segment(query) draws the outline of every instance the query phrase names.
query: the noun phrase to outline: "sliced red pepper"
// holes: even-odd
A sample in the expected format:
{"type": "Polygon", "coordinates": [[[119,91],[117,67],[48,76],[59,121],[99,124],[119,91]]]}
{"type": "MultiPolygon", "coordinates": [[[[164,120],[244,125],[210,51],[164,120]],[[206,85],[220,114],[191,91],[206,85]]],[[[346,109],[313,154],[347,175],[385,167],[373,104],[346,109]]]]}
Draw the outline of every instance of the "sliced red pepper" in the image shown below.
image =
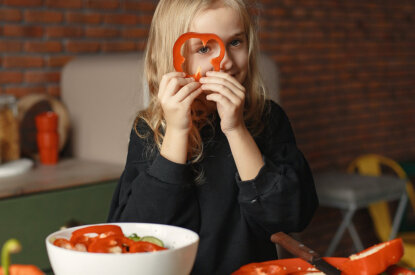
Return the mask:
{"type": "MultiPolygon", "coordinates": [[[[243,266],[238,270],[231,274],[234,275],[245,275],[268,274],[292,274],[299,275],[311,273],[315,272],[321,274],[321,271],[318,271],[314,266],[302,259],[298,258],[289,258],[277,260],[267,261],[259,263],[253,263],[243,266]],[[282,271],[274,271],[275,273],[267,273],[265,272],[276,266],[282,268],[282,271]],[[261,271],[264,273],[257,273],[261,271]]],[[[338,267],[349,259],[346,258],[334,257],[324,257],[322,258],[332,265],[338,267]]]]}
{"type": "MultiPolygon", "coordinates": [[[[220,37],[215,34],[211,33],[202,33],[188,32],[181,35],[176,41],[173,48],[173,61],[174,67],[177,72],[183,72],[182,64],[184,63],[185,59],[181,54],[181,50],[184,43],[188,40],[192,38],[197,38],[201,40],[205,47],[209,40],[214,40],[219,43],[220,48],[220,52],[219,56],[214,58],[210,61],[215,71],[220,71],[220,64],[223,59],[225,55],[225,47],[223,42],[220,37]]],[[[201,76],[199,71],[193,75],[186,75],[193,77],[198,82],[201,76]]]]}
{"type": "Polygon", "coordinates": [[[126,243],[125,237],[123,236],[112,235],[104,238],[96,238],[92,239],[88,247],[88,252],[99,253],[117,253],[115,252],[121,253],[125,251],[126,243]]]}
{"type": "Polygon", "coordinates": [[[151,252],[165,250],[167,249],[165,248],[152,243],[144,241],[136,241],[129,247],[129,251],[130,253],[143,252],[151,252]]]}
{"type": "Polygon", "coordinates": [[[53,243],[56,246],[68,249],[72,249],[73,247],[73,246],[70,241],[66,240],[68,239],[61,238],[56,239],[53,243]]]}
{"type": "Polygon", "coordinates": [[[354,255],[349,256],[349,260],[344,262],[340,267],[343,275],[371,275],[378,274],[386,270],[390,266],[396,264],[400,260],[403,255],[403,245],[401,237],[393,240],[375,245],[366,249],[359,253],[354,255]]]}
{"type": "Polygon", "coordinates": [[[388,267],[386,271],[387,274],[390,275],[415,275],[415,272],[409,269],[395,265],[391,265],[393,266],[388,267]]]}
{"type": "Polygon", "coordinates": [[[72,234],[70,241],[73,246],[78,243],[86,244],[87,248],[91,240],[95,238],[100,237],[102,238],[101,234],[105,234],[105,237],[112,236],[124,236],[122,230],[119,226],[115,225],[97,225],[95,226],[91,226],[82,228],[75,231],[72,234]],[[95,237],[90,237],[85,234],[95,234],[99,235],[95,237]]]}

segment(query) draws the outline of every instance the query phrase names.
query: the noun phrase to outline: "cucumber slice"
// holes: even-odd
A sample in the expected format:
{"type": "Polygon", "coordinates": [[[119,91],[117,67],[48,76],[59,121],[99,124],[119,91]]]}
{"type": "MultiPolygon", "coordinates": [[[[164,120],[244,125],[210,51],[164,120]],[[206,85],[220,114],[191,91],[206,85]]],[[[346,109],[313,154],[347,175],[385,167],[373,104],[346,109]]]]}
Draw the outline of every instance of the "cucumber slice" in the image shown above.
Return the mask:
{"type": "Polygon", "coordinates": [[[141,237],[137,236],[138,235],[134,233],[130,235],[129,234],[128,238],[134,241],[140,241],[141,239],[141,237]]]}
{"type": "Polygon", "coordinates": [[[162,247],[164,247],[164,243],[159,239],[155,237],[151,236],[145,236],[141,238],[140,241],[144,241],[152,243],[162,247]]]}

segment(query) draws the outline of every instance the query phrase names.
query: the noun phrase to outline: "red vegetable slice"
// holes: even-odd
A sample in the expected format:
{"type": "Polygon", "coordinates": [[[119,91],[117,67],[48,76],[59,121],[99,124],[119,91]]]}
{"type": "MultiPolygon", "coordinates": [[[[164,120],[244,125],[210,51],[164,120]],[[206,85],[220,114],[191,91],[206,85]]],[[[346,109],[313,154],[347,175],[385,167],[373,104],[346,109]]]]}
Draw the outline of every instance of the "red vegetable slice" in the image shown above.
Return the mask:
{"type": "Polygon", "coordinates": [[[102,238],[110,236],[124,236],[122,231],[120,227],[116,225],[98,225],[96,226],[90,226],[79,229],[73,232],[70,241],[73,246],[78,243],[82,243],[88,247],[92,239],[97,238],[102,238]],[[97,236],[92,237],[87,235],[90,234],[97,234],[97,236]]]}
{"type": "MultiPolygon", "coordinates": [[[[192,38],[197,38],[201,40],[205,47],[209,40],[213,40],[217,41],[220,47],[220,52],[219,56],[214,58],[210,61],[213,66],[215,71],[220,71],[220,64],[223,59],[225,55],[225,47],[223,42],[220,37],[215,34],[209,33],[202,33],[188,32],[181,35],[176,41],[173,47],[173,63],[174,67],[177,72],[183,72],[182,64],[184,63],[185,59],[181,53],[181,49],[184,43],[188,40],[192,38]]],[[[199,70],[196,74],[192,75],[186,75],[193,77],[198,82],[201,76],[199,70]]]]}
{"type": "Polygon", "coordinates": [[[415,275],[415,272],[406,268],[395,265],[391,265],[393,266],[388,267],[386,271],[387,274],[390,275],[415,275]]]}
{"type": "Polygon", "coordinates": [[[152,243],[144,241],[137,241],[130,245],[129,250],[130,253],[143,252],[151,252],[165,250],[167,249],[165,248],[152,243]]]}
{"type": "Polygon", "coordinates": [[[403,255],[403,245],[401,237],[393,240],[375,245],[366,249],[359,253],[349,256],[349,260],[345,262],[340,266],[340,270],[342,270],[342,274],[347,275],[373,275],[378,274],[386,270],[390,266],[396,264],[400,260],[403,255]]]}
{"type": "Polygon", "coordinates": [[[57,239],[52,243],[56,246],[68,249],[73,249],[73,245],[66,239],[62,238],[59,238],[57,239]]]}

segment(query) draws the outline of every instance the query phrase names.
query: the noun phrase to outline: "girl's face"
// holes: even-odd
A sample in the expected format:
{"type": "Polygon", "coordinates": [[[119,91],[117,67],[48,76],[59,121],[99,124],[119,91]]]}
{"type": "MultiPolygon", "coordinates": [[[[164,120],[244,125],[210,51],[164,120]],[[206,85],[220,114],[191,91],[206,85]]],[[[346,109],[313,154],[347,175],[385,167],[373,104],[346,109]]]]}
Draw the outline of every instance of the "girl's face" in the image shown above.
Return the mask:
{"type": "MultiPolygon", "coordinates": [[[[201,33],[213,33],[219,36],[222,40],[226,49],[226,53],[224,58],[221,63],[221,71],[229,74],[236,78],[240,83],[244,82],[247,74],[248,66],[248,48],[245,30],[239,15],[236,11],[229,7],[218,5],[202,11],[196,15],[191,25],[190,31],[201,33]]],[[[188,73],[195,74],[199,68],[202,76],[208,71],[214,70],[210,61],[211,59],[218,56],[220,52],[220,48],[217,42],[213,41],[209,41],[204,47],[200,39],[190,39],[188,45],[186,53],[186,65],[188,73]]]]}

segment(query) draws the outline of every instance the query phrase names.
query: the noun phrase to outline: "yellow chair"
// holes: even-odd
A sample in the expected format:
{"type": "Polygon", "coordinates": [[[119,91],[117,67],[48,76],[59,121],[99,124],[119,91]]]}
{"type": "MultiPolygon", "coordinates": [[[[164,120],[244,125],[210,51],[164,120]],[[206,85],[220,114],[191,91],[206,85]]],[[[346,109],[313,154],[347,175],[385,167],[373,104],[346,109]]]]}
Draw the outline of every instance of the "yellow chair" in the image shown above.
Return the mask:
{"type": "MultiPolygon", "coordinates": [[[[359,157],[350,163],[348,170],[349,173],[353,173],[357,172],[363,175],[378,176],[383,174],[382,167],[387,167],[397,174],[397,176],[403,179],[408,179],[406,186],[407,192],[412,208],[415,214],[415,193],[413,185],[400,165],[395,161],[386,157],[374,154],[367,154],[359,157]]],[[[388,204],[387,202],[377,202],[379,203],[374,203],[369,206],[369,211],[374,224],[376,233],[380,240],[383,242],[387,241],[392,228],[392,224],[388,204]]],[[[402,259],[402,262],[410,267],[415,268],[415,232],[402,232],[397,235],[402,238],[404,243],[404,255],[402,259]]]]}

